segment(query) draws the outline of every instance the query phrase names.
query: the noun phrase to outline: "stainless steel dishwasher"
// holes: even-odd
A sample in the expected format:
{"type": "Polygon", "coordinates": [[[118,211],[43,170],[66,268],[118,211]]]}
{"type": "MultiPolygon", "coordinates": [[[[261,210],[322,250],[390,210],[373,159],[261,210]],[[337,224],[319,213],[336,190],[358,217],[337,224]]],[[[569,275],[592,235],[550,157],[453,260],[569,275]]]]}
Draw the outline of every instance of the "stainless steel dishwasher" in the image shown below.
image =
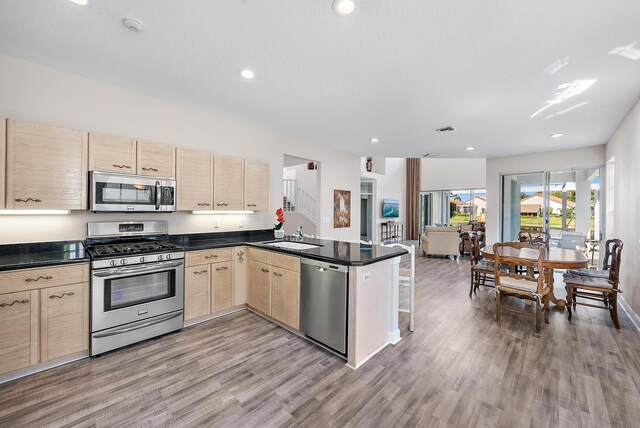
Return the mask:
{"type": "Polygon", "coordinates": [[[301,258],[301,276],[300,293],[301,297],[300,312],[300,329],[305,335],[343,355],[347,354],[347,330],[348,266],[345,266],[301,258]]]}

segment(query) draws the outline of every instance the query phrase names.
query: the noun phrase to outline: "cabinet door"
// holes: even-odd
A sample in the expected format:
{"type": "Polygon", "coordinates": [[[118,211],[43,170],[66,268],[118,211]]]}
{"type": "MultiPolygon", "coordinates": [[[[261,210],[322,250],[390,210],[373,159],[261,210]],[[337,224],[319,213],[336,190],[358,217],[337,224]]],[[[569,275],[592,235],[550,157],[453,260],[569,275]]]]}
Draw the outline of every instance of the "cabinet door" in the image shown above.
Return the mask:
{"type": "Polygon", "coordinates": [[[103,134],[89,133],[89,171],[112,172],[134,174],[136,173],[136,141],[131,139],[103,134]]]}
{"type": "Polygon", "coordinates": [[[6,207],[13,209],[49,209],[82,210],[87,209],[87,169],[88,149],[87,134],[83,132],[38,124],[9,120],[7,128],[7,150],[6,207]]]}
{"type": "Polygon", "coordinates": [[[64,356],[87,350],[89,346],[89,282],[41,289],[40,338],[40,357],[41,362],[52,360],[64,356]]]}
{"type": "Polygon", "coordinates": [[[271,269],[269,265],[251,260],[249,271],[249,306],[267,315],[271,315],[271,269]]]}
{"type": "Polygon", "coordinates": [[[229,157],[214,156],[214,210],[243,210],[243,172],[242,159],[229,157]]]}
{"type": "Polygon", "coordinates": [[[300,293],[300,277],[299,273],[292,271],[275,267],[272,267],[272,311],[271,316],[275,319],[297,330],[299,329],[300,293]]]}
{"type": "Polygon", "coordinates": [[[211,265],[212,271],[212,312],[216,312],[233,307],[233,285],[234,281],[233,266],[233,261],[228,262],[218,263],[211,265]]]}
{"type": "Polygon", "coordinates": [[[39,290],[4,294],[0,295],[0,373],[5,373],[20,369],[39,362],[38,348],[39,330],[38,320],[39,316],[39,290]]]}
{"type": "Polygon", "coordinates": [[[175,151],[173,147],[169,145],[155,143],[142,141],[137,141],[137,173],[140,175],[167,178],[175,178],[175,151]]]}
{"type": "Polygon", "coordinates": [[[210,272],[210,265],[202,265],[185,268],[185,309],[184,307],[185,320],[189,320],[210,314],[211,313],[210,272]]]}
{"type": "Polygon", "coordinates": [[[212,155],[207,152],[189,150],[178,148],[176,151],[176,161],[177,167],[176,171],[177,179],[177,209],[181,211],[202,210],[212,210],[212,155]]]}
{"type": "Polygon", "coordinates": [[[269,206],[269,164],[263,162],[250,160],[245,160],[244,183],[244,209],[256,211],[268,210],[269,206]]]}

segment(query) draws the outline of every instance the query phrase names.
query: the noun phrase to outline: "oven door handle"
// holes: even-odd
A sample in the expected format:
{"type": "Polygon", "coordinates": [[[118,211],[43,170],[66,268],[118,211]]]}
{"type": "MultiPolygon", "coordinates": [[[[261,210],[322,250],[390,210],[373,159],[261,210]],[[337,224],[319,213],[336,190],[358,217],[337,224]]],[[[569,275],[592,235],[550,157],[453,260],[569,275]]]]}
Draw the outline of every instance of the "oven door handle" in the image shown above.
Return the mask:
{"type": "Polygon", "coordinates": [[[128,327],[115,330],[106,331],[93,334],[93,338],[100,338],[112,336],[125,333],[132,331],[138,330],[144,328],[175,318],[183,315],[182,311],[178,311],[180,312],[170,314],[145,322],[128,327]]]}
{"type": "Polygon", "coordinates": [[[154,270],[174,267],[178,267],[184,264],[183,260],[178,261],[155,263],[142,267],[137,267],[125,268],[127,267],[109,269],[105,271],[97,271],[93,272],[93,276],[98,277],[119,276],[123,275],[139,273],[146,272],[154,270]]]}

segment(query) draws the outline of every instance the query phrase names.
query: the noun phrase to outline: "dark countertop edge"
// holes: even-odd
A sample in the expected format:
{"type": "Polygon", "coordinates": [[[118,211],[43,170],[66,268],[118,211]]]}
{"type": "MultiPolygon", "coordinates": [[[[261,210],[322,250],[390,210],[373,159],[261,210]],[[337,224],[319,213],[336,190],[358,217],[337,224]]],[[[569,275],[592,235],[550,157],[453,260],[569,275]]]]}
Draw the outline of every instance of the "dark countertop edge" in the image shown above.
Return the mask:
{"type": "Polygon", "coordinates": [[[345,260],[341,260],[337,258],[327,257],[315,254],[304,253],[304,250],[295,250],[271,246],[257,242],[252,243],[246,243],[245,245],[266,250],[273,251],[320,261],[329,262],[341,265],[352,266],[357,267],[364,266],[401,256],[408,253],[408,251],[399,249],[394,253],[379,256],[366,261],[360,261],[350,262],[345,260]]]}
{"type": "Polygon", "coordinates": [[[89,263],[90,259],[87,254],[84,258],[70,259],[56,259],[30,262],[10,264],[0,264],[0,272],[15,270],[32,269],[38,268],[51,267],[61,265],[81,263],[89,263]]]}

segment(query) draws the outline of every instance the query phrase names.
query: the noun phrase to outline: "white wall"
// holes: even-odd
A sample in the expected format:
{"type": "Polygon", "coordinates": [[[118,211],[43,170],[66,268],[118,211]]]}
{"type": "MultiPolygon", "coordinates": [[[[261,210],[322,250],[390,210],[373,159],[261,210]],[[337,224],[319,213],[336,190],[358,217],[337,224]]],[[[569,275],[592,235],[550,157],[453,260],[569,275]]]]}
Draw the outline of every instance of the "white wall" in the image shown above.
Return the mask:
{"type": "Polygon", "coordinates": [[[500,189],[499,188],[499,174],[506,174],[562,170],[574,168],[601,166],[605,164],[605,145],[600,145],[576,149],[562,150],[530,154],[487,159],[486,168],[487,210],[486,214],[487,218],[486,231],[488,245],[496,242],[499,238],[500,189]]]}
{"type": "Polygon", "coordinates": [[[373,207],[374,227],[373,235],[376,242],[380,241],[380,224],[390,220],[382,218],[382,203],[383,199],[395,199],[400,201],[400,216],[396,221],[405,222],[405,237],[406,235],[406,159],[402,158],[386,158],[385,163],[385,175],[376,174],[376,200],[373,207]]]}
{"type": "MultiPolygon", "coordinates": [[[[640,282],[638,274],[640,270],[640,222],[639,218],[640,208],[640,100],[635,105],[613,135],[606,147],[606,160],[614,159],[615,174],[613,174],[614,207],[607,206],[607,216],[613,215],[613,219],[607,218],[607,224],[613,224],[613,230],[607,229],[606,238],[620,238],[624,244],[621,265],[620,287],[624,292],[623,297],[636,313],[640,315],[640,282]]],[[[610,182],[606,187],[610,189],[610,182]]],[[[608,196],[606,201],[612,200],[608,196]]]]}
{"type": "Polygon", "coordinates": [[[470,189],[481,189],[486,187],[486,159],[456,159],[436,158],[432,159],[426,158],[422,158],[420,164],[420,191],[427,191],[457,190],[470,189]]]}
{"type": "MultiPolygon", "coordinates": [[[[270,211],[241,216],[217,215],[221,231],[238,229],[241,221],[245,229],[272,228],[275,218],[273,211],[282,204],[283,154],[318,160],[322,179],[319,194],[321,220],[319,224],[321,234],[338,238],[355,239],[359,238],[360,204],[352,204],[352,224],[350,228],[333,229],[333,189],[351,190],[353,196],[359,194],[360,172],[360,157],[327,147],[322,147],[266,129],[92,80],[4,55],[0,55],[0,68],[2,75],[0,82],[0,116],[40,122],[76,129],[109,133],[210,151],[216,153],[263,160],[270,163],[270,211]]],[[[102,215],[80,212],[65,216],[52,216],[26,217],[6,216],[0,217],[0,243],[85,239],[87,221],[134,219],[131,215],[102,215]]],[[[170,220],[170,233],[213,232],[213,216],[198,216],[182,213],[163,215],[133,215],[137,218],[156,218],[170,220]]]]}

